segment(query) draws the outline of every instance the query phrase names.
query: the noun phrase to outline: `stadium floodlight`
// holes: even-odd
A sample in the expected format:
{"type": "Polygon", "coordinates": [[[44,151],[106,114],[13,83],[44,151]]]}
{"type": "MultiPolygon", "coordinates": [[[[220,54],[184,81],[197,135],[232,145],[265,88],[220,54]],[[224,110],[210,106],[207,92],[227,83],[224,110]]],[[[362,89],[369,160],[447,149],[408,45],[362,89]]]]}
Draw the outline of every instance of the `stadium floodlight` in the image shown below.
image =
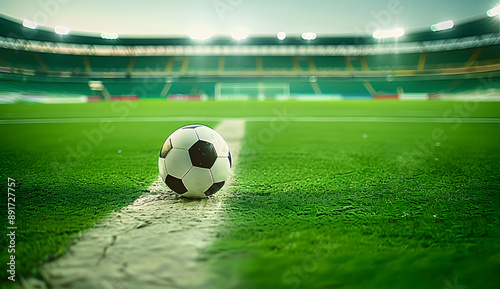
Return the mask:
{"type": "Polygon", "coordinates": [[[450,29],[454,27],[454,21],[452,20],[446,20],[448,21],[444,21],[431,25],[431,27],[430,27],[433,32],[441,31],[450,29]]]}
{"type": "Polygon", "coordinates": [[[118,39],[118,33],[112,33],[102,32],[101,34],[101,38],[103,39],[112,40],[118,39]]]}
{"type": "Polygon", "coordinates": [[[287,36],[286,32],[278,32],[277,34],[277,38],[280,40],[285,40],[287,36]]]}
{"type": "Polygon", "coordinates": [[[34,21],[26,19],[24,19],[22,23],[22,24],[24,27],[32,29],[36,29],[37,27],[37,23],[34,21]]]}
{"type": "Polygon", "coordinates": [[[373,38],[378,39],[393,38],[397,38],[401,37],[405,35],[405,33],[404,29],[400,28],[393,28],[395,29],[385,30],[378,30],[373,33],[373,38]]]}
{"type": "Polygon", "coordinates": [[[491,17],[499,16],[500,14],[500,5],[497,6],[493,8],[488,10],[487,13],[488,16],[491,17]]]}
{"type": "Polygon", "coordinates": [[[213,34],[196,33],[191,33],[193,34],[189,34],[190,38],[194,40],[208,40],[212,35],[213,34]]]}
{"type": "Polygon", "coordinates": [[[301,39],[308,40],[312,40],[316,39],[317,36],[316,33],[312,32],[305,32],[303,33],[302,33],[301,37],[303,38],[301,39]]]}
{"type": "Polygon", "coordinates": [[[231,33],[232,38],[236,40],[242,40],[246,39],[249,35],[249,34],[245,29],[239,28],[234,30],[231,33]]]}
{"type": "Polygon", "coordinates": [[[70,31],[69,28],[62,26],[56,26],[55,29],[55,33],[61,35],[65,35],[69,34],[70,31]]]}
{"type": "Polygon", "coordinates": [[[194,40],[207,40],[213,36],[213,33],[209,28],[205,27],[200,27],[189,33],[190,38],[194,40]]]}

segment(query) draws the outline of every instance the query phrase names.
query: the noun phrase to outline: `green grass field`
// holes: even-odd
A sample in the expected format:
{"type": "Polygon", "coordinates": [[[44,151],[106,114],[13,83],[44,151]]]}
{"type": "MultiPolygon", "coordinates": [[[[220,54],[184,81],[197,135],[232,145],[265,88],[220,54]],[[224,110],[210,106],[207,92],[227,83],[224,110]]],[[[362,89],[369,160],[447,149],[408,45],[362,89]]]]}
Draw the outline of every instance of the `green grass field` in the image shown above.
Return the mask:
{"type": "MultiPolygon", "coordinates": [[[[367,101],[363,102],[168,102],[155,100],[132,103],[107,103],[40,105],[0,105],[0,143],[2,206],[6,207],[8,177],[16,179],[16,272],[23,276],[36,275],[39,264],[63,254],[74,235],[92,226],[98,219],[138,198],[157,177],[157,154],[164,139],[176,128],[195,122],[215,126],[220,118],[247,118],[246,133],[236,172],[236,187],[226,206],[228,217],[216,240],[206,251],[199,266],[209,266],[216,276],[212,281],[212,288],[461,288],[500,288],[500,254],[500,103],[367,101]],[[145,121],[140,117],[190,117],[189,121],[145,121]]],[[[1,263],[5,264],[10,254],[1,249],[1,263]]],[[[7,227],[7,215],[2,210],[2,228],[7,227]]],[[[8,238],[2,234],[1,248],[8,246],[8,238]]],[[[8,273],[1,269],[2,282],[8,273]]]]}

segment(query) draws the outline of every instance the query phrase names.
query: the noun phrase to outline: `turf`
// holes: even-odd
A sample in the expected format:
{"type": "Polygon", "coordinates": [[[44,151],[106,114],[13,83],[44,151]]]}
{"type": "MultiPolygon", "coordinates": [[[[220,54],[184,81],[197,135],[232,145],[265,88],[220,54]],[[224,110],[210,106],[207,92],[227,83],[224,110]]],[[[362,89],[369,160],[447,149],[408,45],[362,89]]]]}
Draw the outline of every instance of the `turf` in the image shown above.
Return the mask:
{"type": "MultiPolygon", "coordinates": [[[[115,210],[127,205],[140,196],[157,177],[157,154],[165,138],[176,129],[186,123],[120,123],[126,116],[118,112],[113,115],[116,122],[68,124],[40,124],[0,125],[0,157],[2,161],[0,165],[2,195],[7,201],[7,178],[16,179],[16,260],[16,272],[18,276],[27,276],[37,273],[38,266],[43,262],[57,257],[66,251],[68,243],[81,231],[90,227],[100,218],[115,210]]],[[[42,106],[38,105],[5,105],[1,107],[3,119],[9,116],[17,118],[16,109],[28,118],[39,117],[38,112],[57,117],[62,115],[67,116],[73,105],[42,106]]],[[[109,110],[109,104],[80,106],[78,112],[87,116],[100,117],[105,116],[109,110]]],[[[2,234],[0,255],[2,263],[7,262],[10,255],[4,247],[8,245],[8,238],[2,234]]],[[[2,210],[1,219],[7,221],[6,210],[2,210]]],[[[2,282],[7,277],[6,270],[1,270],[2,282]]],[[[6,207],[6,201],[2,206],[6,207]]]]}
{"type": "MultiPolygon", "coordinates": [[[[187,122],[121,122],[129,117],[146,116],[240,117],[267,117],[262,121],[249,121],[239,163],[236,168],[237,178],[235,192],[226,205],[229,217],[214,243],[205,254],[208,266],[225,278],[212,279],[214,288],[440,288],[458,284],[470,287],[497,288],[500,282],[494,273],[500,270],[499,217],[500,161],[499,124],[468,124],[461,121],[470,118],[500,118],[500,103],[407,102],[234,102],[176,103],[160,101],[143,101],[136,103],[107,103],[52,105],[0,105],[0,119],[84,118],[98,119],[110,118],[111,123],[103,127],[98,122],[67,124],[0,124],[1,179],[14,178],[18,186],[16,202],[18,274],[27,276],[34,273],[41,263],[64,252],[73,236],[110,212],[126,205],[142,194],[157,175],[156,160],[158,150],[166,135],[187,122]],[[450,119],[451,123],[369,123],[292,122],[288,116],[387,116],[450,119]],[[96,141],[96,130],[102,130],[102,141],[96,141]],[[93,132],[95,145],[86,135],[93,132]]],[[[2,195],[6,194],[6,181],[1,181],[2,195]]],[[[1,251],[1,262],[7,259],[6,249],[1,251]]],[[[8,240],[2,235],[2,248],[8,240]]],[[[2,281],[7,272],[1,270],[2,281]]],[[[215,122],[203,122],[214,127],[215,122]]],[[[7,219],[2,210],[1,220],[7,219]]]]}
{"type": "Polygon", "coordinates": [[[500,281],[497,273],[500,269],[500,212],[500,154],[498,124],[439,124],[417,123],[407,124],[373,123],[289,123],[284,125],[281,131],[262,137],[271,127],[270,123],[249,123],[238,169],[237,192],[230,202],[231,209],[228,225],[210,251],[215,272],[226,278],[215,281],[215,288],[443,288],[460,285],[472,288],[499,288],[500,281]]]}

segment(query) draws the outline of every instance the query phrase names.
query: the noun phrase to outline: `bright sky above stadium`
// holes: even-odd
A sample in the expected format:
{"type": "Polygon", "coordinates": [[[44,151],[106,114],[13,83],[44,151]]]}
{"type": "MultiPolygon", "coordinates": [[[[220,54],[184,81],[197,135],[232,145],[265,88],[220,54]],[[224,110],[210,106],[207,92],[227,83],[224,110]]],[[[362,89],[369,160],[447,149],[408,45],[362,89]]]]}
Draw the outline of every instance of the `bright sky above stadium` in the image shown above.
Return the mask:
{"type": "Polygon", "coordinates": [[[355,0],[343,1],[321,0],[300,1],[296,0],[170,0],[145,0],[141,1],[93,0],[78,1],[74,0],[1,0],[0,5],[0,13],[19,19],[28,19],[36,21],[40,28],[52,28],[59,25],[67,27],[73,32],[90,32],[94,33],[109,32],[117,33],[121,36],[163,36],[170,37],[179,36],[183,37],[197,30],[210,30],[215,35],[226,35],[237,29],[246,30],[250,35],[271,36],[282,30],[290,35],[297,35],[309,31],[315,32],[318,36],[349,35],[370,35],[377,29],[389,29],[400,27],[410,31],[426,29],[435,23],[450,19],[458,23],[483,16],[487,10],[500,4],[491,0],[368,0],[355,0]]]}

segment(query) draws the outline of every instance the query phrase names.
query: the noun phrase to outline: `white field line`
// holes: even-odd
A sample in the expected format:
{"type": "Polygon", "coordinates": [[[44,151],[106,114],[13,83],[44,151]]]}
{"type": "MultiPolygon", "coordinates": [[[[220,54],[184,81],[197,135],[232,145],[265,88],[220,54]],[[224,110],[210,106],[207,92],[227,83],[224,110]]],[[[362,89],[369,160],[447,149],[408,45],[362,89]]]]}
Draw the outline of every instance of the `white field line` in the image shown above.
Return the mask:
{"type": "MultiPolygon", "coordinates": [[[[211,198],[192,201],[179,198],[158,180],[148,188],[148,192],[131,204],[101,220],[91,229],[81,234],[69,249],[69,253],[54,261],[45,264],[42,268],[45,283],[51,288],[118,288],[122,289],[143,288],[203,288],[204,283],[209,279],[208,272],[200,257],[206,248],[214,238],[218,227],[223,223],[225,216],[224,202],[232,190],[231,185],[234,179],[234,169],[225,186],[211,198]]],[[[234,163],[237,163],[245,126],[245,120],[225,120],[215,128],[225,139],[230,147],[234,163]]],[[[33,278],[27,281],[27,287],[35,288],[41,281],[33,278]]],[[[152,160],[152,166],[157,164],[152,160]]]]}
{"type": "MultiPolygon", "coordinates": [[[[297,122],[359,122],[382,123],[500,123],[500,118],[476,118],[472,117],[466,118],[432,117],[344,117],[300,117],[286,116],[286,121],[297,122]]],[[[221,122],[228,119],[223,117],[147,117],[105,118],[58,118],[36,119],[0,119],[0,125],[15,124],[31,124],[88,123],[110,122],[115,123],[142,122],[207,122],[211,121],[216,122],[221,122]]],[[[248,118],[237,118],[249,122],[269,122],[275,120],[277,117],[246,117],[248,118]]]]}

